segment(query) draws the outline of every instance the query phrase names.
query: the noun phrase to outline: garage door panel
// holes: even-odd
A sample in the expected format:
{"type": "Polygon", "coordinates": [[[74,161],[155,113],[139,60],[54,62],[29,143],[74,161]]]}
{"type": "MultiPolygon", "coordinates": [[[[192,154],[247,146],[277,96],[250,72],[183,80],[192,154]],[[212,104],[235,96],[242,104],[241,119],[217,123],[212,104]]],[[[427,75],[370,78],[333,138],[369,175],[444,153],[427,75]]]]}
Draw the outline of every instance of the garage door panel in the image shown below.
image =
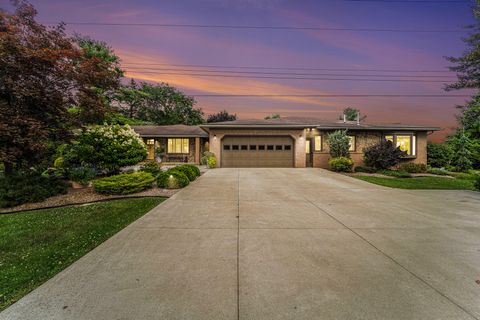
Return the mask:
{"type": "Polygon", "coordinates": [[[233,136],[226,136],[222,141],[222,167],[293,167],[294,160],[293,149],[293,138],[286,136],[251,137],[233,136]]]}

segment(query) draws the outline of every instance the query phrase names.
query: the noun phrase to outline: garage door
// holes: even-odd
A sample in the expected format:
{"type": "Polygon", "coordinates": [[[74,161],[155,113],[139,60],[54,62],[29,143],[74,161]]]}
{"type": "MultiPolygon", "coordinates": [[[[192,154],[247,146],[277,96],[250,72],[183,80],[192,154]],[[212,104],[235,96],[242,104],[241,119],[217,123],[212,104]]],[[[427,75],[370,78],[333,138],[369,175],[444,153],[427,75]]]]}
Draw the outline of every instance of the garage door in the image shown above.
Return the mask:
{"type": "Polygon", "coordinates": [[[294,147],[292,138],[287,136],[263,137],[249,137],[227,136],[222,139],[222,144],[221,167],[293,167],[294,161],[293,151],[294,147]]]}

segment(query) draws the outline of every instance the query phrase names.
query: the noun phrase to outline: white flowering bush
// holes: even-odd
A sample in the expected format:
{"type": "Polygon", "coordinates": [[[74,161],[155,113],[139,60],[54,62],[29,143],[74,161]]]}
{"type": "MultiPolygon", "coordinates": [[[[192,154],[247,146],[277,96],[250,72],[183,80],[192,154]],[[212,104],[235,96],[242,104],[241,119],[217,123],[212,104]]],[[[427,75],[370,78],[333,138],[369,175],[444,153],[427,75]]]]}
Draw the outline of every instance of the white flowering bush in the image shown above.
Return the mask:
{"type": "Polygon", "coordinates": [[[111,171],[118,171],[120,167],[137,164],[146,158],[147,154],[147,148],[138,134],[127,125],[123,126],[117,125],[98,125],[83,130],[78,136],[75,142],[71,147],[66,158],[70,165],[91,165],[99,169],[111,171]]]}

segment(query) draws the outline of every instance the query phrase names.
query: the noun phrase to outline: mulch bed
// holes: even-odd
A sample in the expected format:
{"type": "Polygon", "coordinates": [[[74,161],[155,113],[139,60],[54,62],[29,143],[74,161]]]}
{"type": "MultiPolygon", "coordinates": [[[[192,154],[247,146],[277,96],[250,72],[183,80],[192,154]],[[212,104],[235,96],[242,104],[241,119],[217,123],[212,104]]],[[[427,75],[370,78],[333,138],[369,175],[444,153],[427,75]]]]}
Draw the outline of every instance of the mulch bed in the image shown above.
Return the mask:
{"type": "Polygon", "coordinates": [[[47,199],[41,202],[31,203],[26,203],[18,206],[7,208],[1,208],[0,213],[5,213],[46,208],[57,207],[74,204],[82,204],[101,201],[134,197],[151,197],[155,196],[162,197],[169,197],[179,191],[179,189],[167,189],[153,188],[137,193],[126,195],[104,195],[95,193],[91,187],[88,188],[78,189],[69,188],[67,194],[54,196],[47,199]]]}

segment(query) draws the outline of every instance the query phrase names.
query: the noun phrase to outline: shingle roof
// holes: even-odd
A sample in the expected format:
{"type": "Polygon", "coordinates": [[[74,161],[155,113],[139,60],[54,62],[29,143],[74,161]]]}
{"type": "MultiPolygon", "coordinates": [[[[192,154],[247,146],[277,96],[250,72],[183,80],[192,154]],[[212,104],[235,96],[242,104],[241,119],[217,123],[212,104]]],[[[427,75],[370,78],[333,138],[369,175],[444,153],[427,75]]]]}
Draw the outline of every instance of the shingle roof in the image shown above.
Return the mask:
{"type": "Polygon", "coordinates": [[[362,130],[403,130],[426,131],[437,131],[442,129],[437,127],[396,123],[392,124],[371,124],[363,122],[359,124],[355,121],[350,121],[344,122],[340,120],[336,121],[329,121],[320,119],[308,118],[281,118],[279,119],[262,119],[240,120],[205,124],[199,126],[207,129],[212,128],[298,128],[315,127],[319,129],[339,129],[362,130]]]}
{"type": "Polygon", "coordinates": [[[131,126],[140,136],[145,137],[208,137],[208,135],[203,129],[198,126],[178,125],[167,125],[163,126],[157,125],[143,125],[139,126],[131,126]]]}

